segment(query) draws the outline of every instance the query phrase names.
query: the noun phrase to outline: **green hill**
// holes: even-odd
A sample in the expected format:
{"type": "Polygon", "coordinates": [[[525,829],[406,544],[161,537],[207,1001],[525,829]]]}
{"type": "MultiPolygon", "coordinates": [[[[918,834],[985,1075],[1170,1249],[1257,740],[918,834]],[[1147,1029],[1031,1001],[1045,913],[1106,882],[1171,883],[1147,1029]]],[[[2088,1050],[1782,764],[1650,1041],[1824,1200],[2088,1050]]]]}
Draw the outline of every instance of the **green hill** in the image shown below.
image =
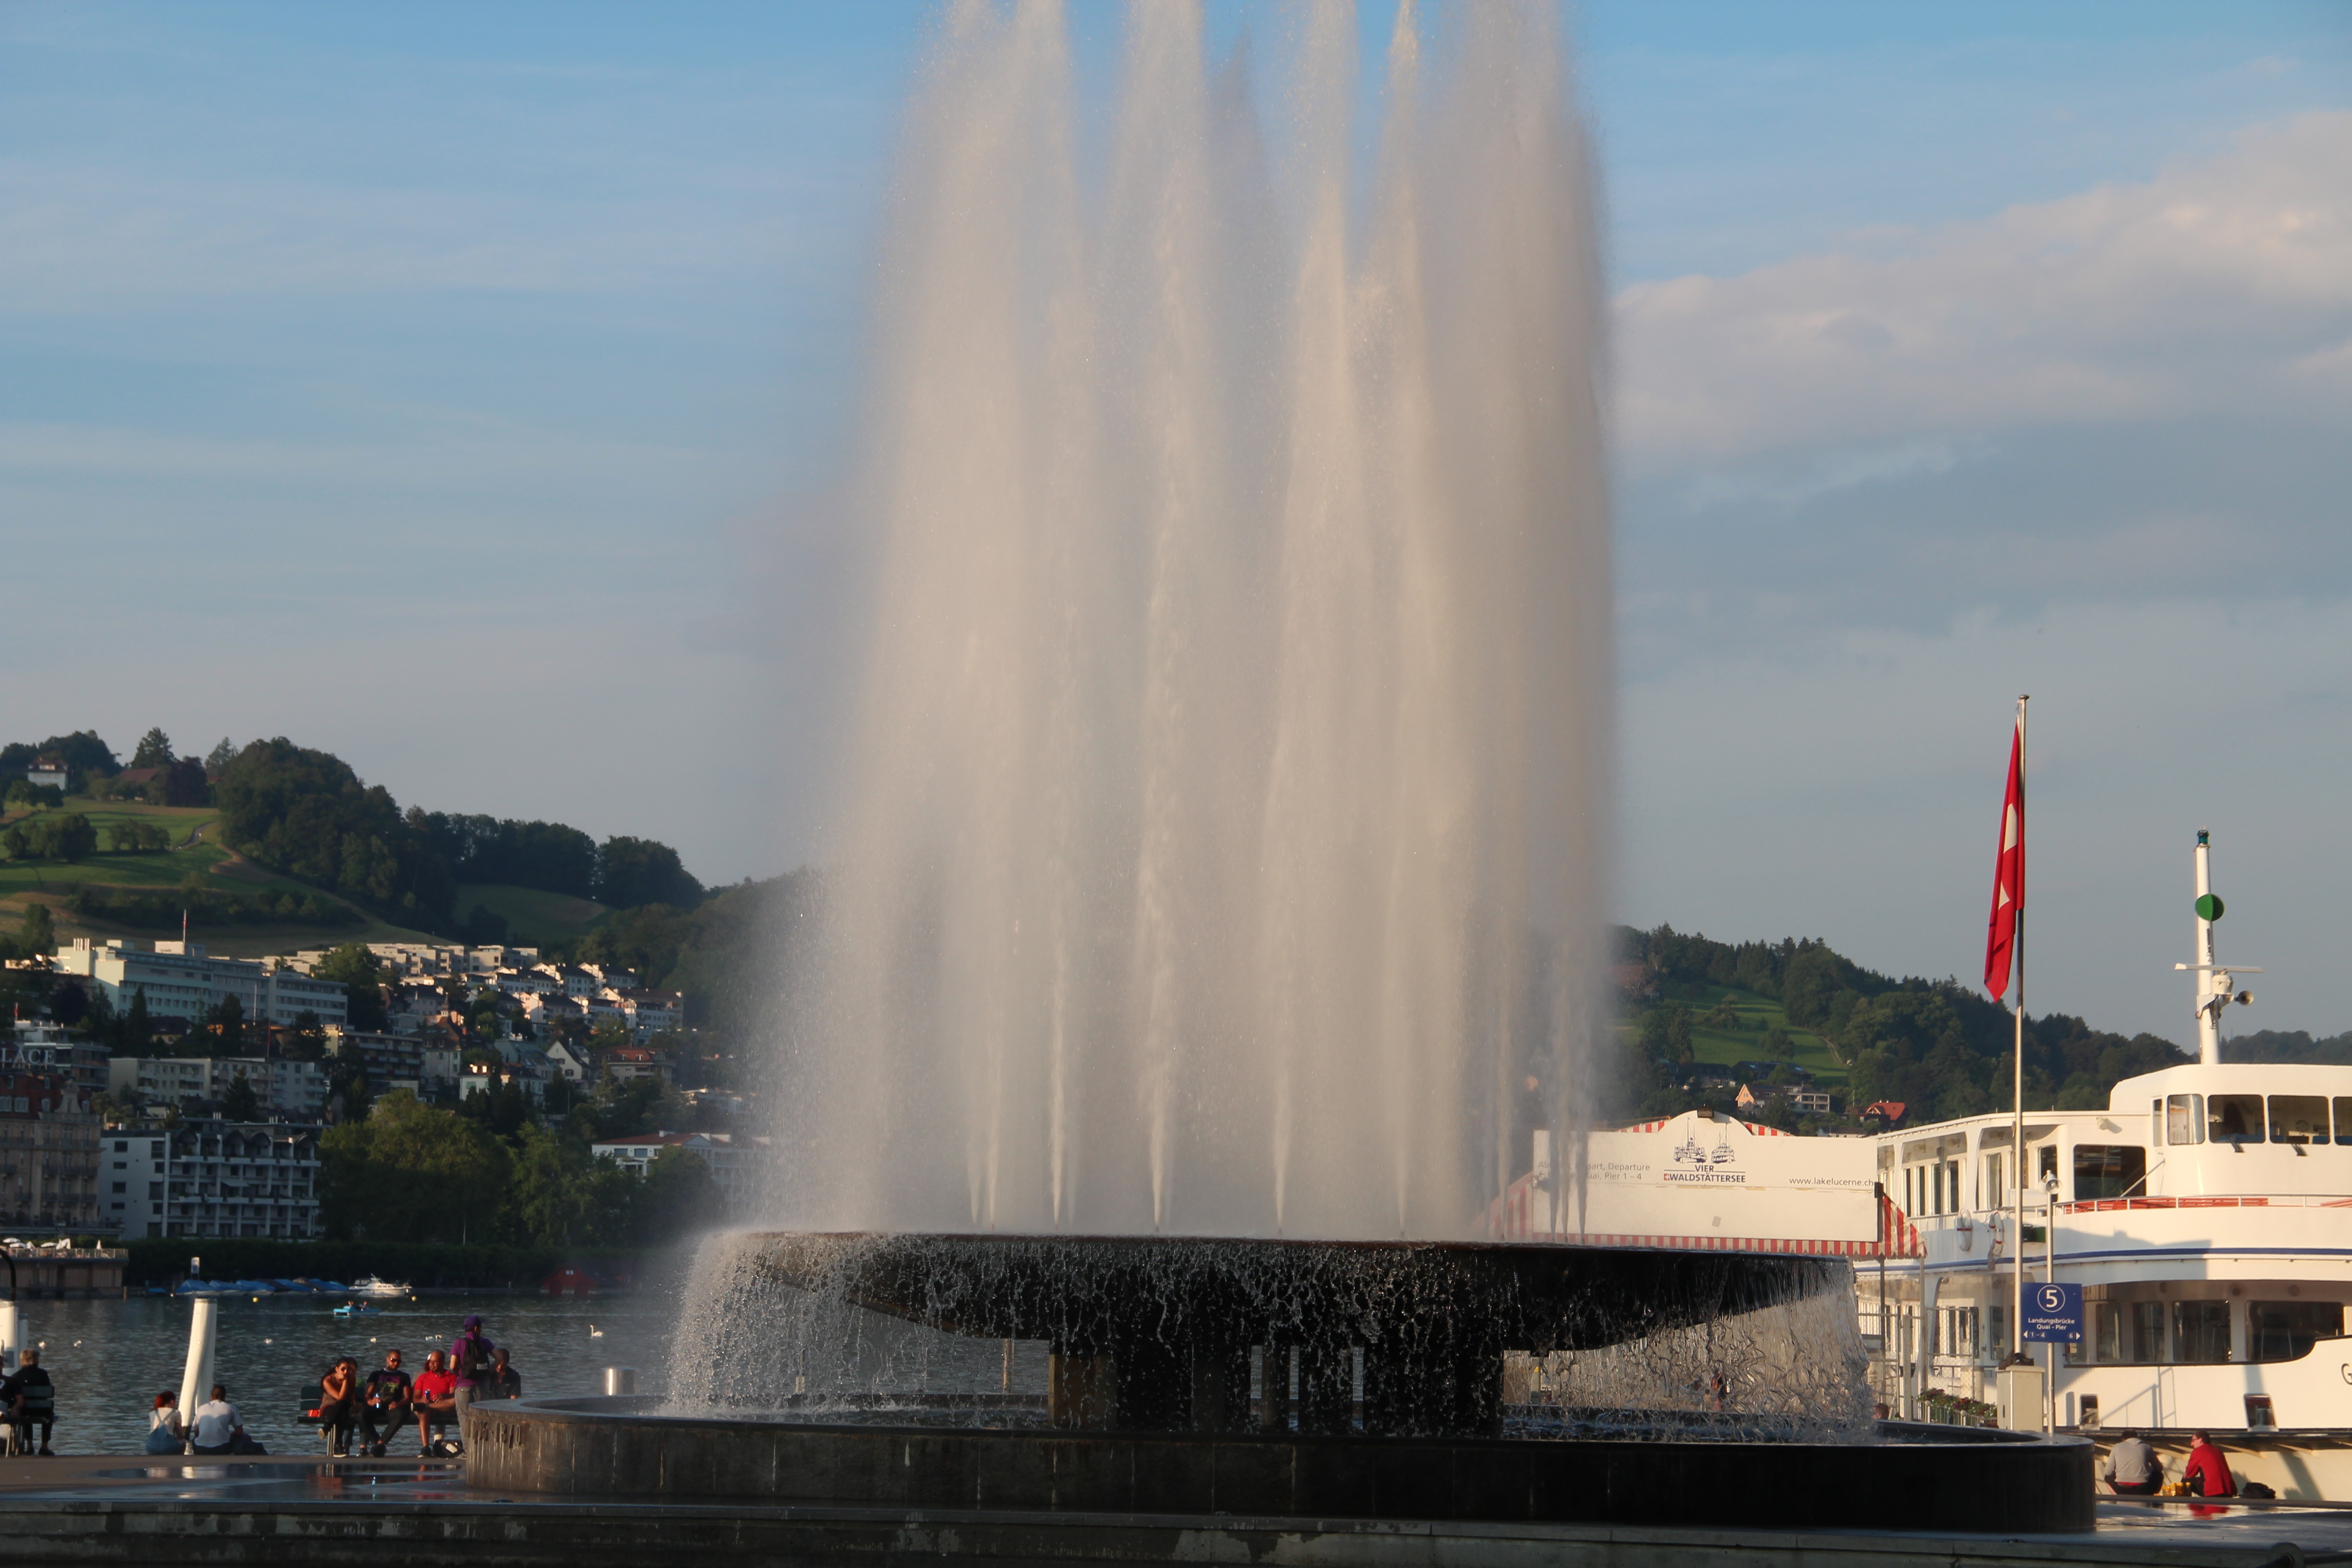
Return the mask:
{"type": "MultiPolygon", "coordinates": [[[[257,955],[323,942],[424,941],[424,934],[388,924],[334,894],[252,862],[220,847],[219,813],[211,807],[168,807],[72,797],[62,811],[83,816],[96,832],[99,848],[77,860],[11,859],[0,862],[0,914],[12,926],[35,900],[47,905],[60,937],[155,939],[178,936],[184,912],[190,936],[224,955],[257,955]],[[131,852],[114,848],[122,828],[161,826],[170,847],[131,852]]],[[[0,828],[30,823],[39,814],[20,809],[0,816],[0,828]]]]}
{"type": "MultiPolygon", "coordinates": [[[[1693,983],[1675,986],[1668,1005],[1685,1007],[1690,1015],[1693,1057],[1695,1064],[1729,1068],[1741,1061],[1770,1062],[1764,1045],[1768,1032],[1776,1026],[1788,1033],[1793,1048],[1792,1066],[1807,1070],[1813,1087],[1843,1091],[1849,1078],[1844,1065],[1821,1036],[1792,1025],[1780,1002],[1748,991],[1721,984],[1693,983]]],[[[1638,1015],[1630,1014],[1617,1025],[1621,1039],[1632,1045],[1638,1015]]]]}
{"type": "Polygon", "coordinates": [[[591,900],[517,886],[496,884],[458,884],[456,909],[467,920],[478,904],[506,923],[509,940],[521,943],[545,943],[575,938],[594,928],[611,912],[606,906],[591,900]]]}

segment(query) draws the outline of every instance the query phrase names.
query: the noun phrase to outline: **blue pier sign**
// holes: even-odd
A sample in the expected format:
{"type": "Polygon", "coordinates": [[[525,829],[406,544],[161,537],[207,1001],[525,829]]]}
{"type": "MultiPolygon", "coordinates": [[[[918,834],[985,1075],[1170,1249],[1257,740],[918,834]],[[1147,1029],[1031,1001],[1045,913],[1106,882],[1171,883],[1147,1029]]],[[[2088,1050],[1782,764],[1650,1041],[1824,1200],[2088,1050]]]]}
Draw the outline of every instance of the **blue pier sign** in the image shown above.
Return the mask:
{"type": "Polygon", "coordinates": [[[2062,1283],[2030,1284],[2025,1289],[2026,1304],[2021,1319],[2023,1340],[2030,1342],[2071,1342],[2084,1339],[2084,1310],[2083,1289],[2080,1284],[2062,1283]]]}

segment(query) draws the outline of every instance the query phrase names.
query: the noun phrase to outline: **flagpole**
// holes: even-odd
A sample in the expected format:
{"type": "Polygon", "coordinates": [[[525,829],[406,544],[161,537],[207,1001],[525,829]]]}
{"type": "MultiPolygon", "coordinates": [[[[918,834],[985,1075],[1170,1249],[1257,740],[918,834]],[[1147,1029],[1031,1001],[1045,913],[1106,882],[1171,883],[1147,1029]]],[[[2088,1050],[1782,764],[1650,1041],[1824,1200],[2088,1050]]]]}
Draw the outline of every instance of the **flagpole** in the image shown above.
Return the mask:
{"type": "MultiPolygon", "coordinates": [[[[2013,910],[2014,1016],[2013,1107],[2012,1152],[2014,1156],[2011,1358],[2022,1358],[2021,1331],[2024,1286],[2024,1247],[2023,1226],[2025,1183],[2027,1173],[2022,1117],[2024,988],[2024,869],[2021,855],[2013,910]]],[[[2028,696],[2021,695],[2017,701],[2018,791],[2018,844],[2024,845],[2026,805],[2024,787],[2027,710],[2028,696]]]]}

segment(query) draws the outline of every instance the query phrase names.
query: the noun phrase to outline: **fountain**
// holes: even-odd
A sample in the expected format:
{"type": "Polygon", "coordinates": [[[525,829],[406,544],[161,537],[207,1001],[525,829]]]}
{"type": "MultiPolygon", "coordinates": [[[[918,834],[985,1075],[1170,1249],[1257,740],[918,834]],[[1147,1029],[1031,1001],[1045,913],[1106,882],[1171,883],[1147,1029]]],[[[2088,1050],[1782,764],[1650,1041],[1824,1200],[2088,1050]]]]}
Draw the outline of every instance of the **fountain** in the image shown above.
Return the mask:
{"type": "MultiPolygon", "coordinates": [[[[1056,5],[950,5],[908,112],[885,246],[856,482],[871,608],[832,816],[824,899],[788,936],[771,1103],[778,1165],[766,1227],[706,1247],[663,1396],[475,1408],[467,1440],[476,1486],[946,1508],[1505,1520],[1864,1520],[1916,1525],[2088,1522],[2088,1451],[2000,1442],[1869,1445],[1866,1398],[1833,1342],[1802,1400],[1752,1399],[1703,1364],[1668,1374],[1698,1392],[1634,1419],[1530,1401],[1505,1370],[1599,1347],[1647,1343],[1852,1289],[1843,1258],[1601,1244],[1565,1223],[1545,1245],[1515,1239],[1505,1221],[1537,1135],[1588,1127],[1605,1024],[1612,678],[1600,290],[1585,147],[1548,10],[1467,5],[1432,29],[1406,5],[1389,44],[1382,121],[1360,189],[1353,11],[1328,3],[1297,15],[1289,92],[1262,118],[1244,56],[1212,66],[1199,5],[1137,5],[1098,181],[1056,5]],[[1003,1345],[1001,1387],[966,1369],[945,1388],[866,1353],[891,1322],[918,1340],[1003,1345]],[[1020,1345],[1045,1360],[1043,1394],[1013,1388],[1020,1345]]],[[[1576,1214],[1583,1171],[1569,1163],[1558,1201],[1576,1214]]]]}

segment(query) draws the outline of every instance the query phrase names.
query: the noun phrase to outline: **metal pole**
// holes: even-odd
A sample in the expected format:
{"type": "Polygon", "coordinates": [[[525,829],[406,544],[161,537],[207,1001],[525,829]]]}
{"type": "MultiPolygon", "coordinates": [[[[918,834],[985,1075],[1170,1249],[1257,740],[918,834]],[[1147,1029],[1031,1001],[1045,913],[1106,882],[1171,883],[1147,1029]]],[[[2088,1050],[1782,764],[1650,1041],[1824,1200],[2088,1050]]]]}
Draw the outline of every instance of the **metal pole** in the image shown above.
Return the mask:
{"type": "MultiPolygon", "coordinates": [[[[2054,1284],[2055,1225],[2057,1204],[2057,1177],[2053,1174],[2051,1184],[2046,1188],[2048,1196],[2045,1205],[2045,1284],[2054,1284]]],[[[2055,1374],[2059,1360],[2057,1342],[2045,1342],[2045,1434],[2055,1434],[2055,1374]]]]}
{"type": "MultiPolygon", "coordinates": [[[[2014,970],[2013,1154],[2015,1191],[2014,1206],[2015,1242],[2012,1263],[2011,1356],[2022,1355],[2021,1326],[2024,1286],[2023,1198],[2027,1173],[2022,1119],[2024,977],[2025,874],[2021,862],[2017,883],[2013,933],[2014,970]]],[[[2018,698],[2019,799],[2017,830],[2021,846],[2025,842],[2026,801],[2025,797],[2027,696],[2018,698]]]]}

